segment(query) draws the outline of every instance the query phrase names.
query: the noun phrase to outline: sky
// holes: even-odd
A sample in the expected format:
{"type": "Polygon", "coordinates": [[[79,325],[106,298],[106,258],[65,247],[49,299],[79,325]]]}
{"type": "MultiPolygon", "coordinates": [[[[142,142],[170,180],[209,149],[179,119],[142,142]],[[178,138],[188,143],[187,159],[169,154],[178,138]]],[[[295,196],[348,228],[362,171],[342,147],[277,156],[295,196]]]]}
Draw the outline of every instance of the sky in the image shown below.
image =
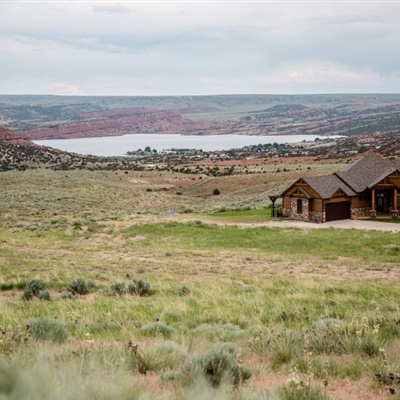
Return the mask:
{"type": "Polygon", "coordinates": [[[0,0],[0,94],[110,95],[121,96],[162,95],[263,94],[376,93],[400,93],[400,1],[351,1],[343,0],[321,1],[254,1],[192,0],[170,1],[36,1],[0,0]]]}

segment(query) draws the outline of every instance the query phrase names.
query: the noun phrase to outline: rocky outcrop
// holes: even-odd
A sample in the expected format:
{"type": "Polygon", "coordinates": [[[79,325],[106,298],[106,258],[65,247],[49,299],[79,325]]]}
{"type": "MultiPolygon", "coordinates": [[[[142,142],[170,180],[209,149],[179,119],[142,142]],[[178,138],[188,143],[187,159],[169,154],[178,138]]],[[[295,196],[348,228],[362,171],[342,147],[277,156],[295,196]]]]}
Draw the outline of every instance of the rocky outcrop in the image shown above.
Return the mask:
{"type": "Polygon", "coordinates": [[[65,97],[35,96],[9,97],[0,95],[0,125],[18,131],[25,137],[31,139],[43,139],[111,136],[140,133],[191,134],[202,135],[223,134],[262,135],[296,135],[301,134],[358,136],[369,134],[397,134],[400,130],[400,95],[351,95],[269,96],[265,95],[221,96],[131,97],[65,97]]]}
{"type": "Polygon", "coordinates": [[[35,144],[30,140],[24,138],[19,134],[17,134],[10,130],[6,128],[2,127],[0,127],[0,142],[5,143],[17,145],[31,146],[35,146],[35,144]]]}
{"type": "Polygon", "coordinates": [[[182,117],[177,113],[166,111],[158,111],[139,108],[141,109],[125,109],[100,111],[82,114],[71,122],[48,127],[26,130],[20,132],[21,135],[32,140],[39,139],[59,139],[91,137],[112,136],[118,136],[127,134],[148,133],[163,133],[167,134],[186,133],[198,134],[200,132],[212,133],[214,123],[209,121],[193,121],[182,117]]]}

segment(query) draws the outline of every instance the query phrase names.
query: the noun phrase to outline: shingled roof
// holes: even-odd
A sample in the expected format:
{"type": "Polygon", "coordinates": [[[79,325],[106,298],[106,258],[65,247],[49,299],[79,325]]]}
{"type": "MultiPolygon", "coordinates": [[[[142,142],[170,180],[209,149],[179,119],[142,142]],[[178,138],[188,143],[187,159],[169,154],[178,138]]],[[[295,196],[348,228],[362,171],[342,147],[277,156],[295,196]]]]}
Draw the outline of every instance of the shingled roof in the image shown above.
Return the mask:
{"type": "Polygon", "coordinates": [[[356,194],[353,190],[335,175],[327,175],[323,176],[306,177],[302,179],[320,195],[322,199],[326,199],[330,198],[340,189],[348,196],[355,196],[356,194]]]}
{"type": "MultiPolygon", "coordinates": [[[[340,189],[349,197],[357,195],[367,189],[377,184],[387,176],[396,171],[400,171],[400,160],[387,160],[373,153],[371,153],[359,160],[343,168],[334,174],[329,175],[306,177],[300,178],[305,182],[323,199],[329,199],[340,189]]],[[[300,179],[287,188],[282,195],[289,191],[294,185],[300,181],[300,179]]],[[[312,196],[307,192],[305,192],[306,197],[312,196]]]]}
{"type": "Polygon", "coordinates": [[[346,184],[355,192],[360,193],[369,187],[381,177],[385,177],[395,170],[400,170],[400,160],[388,160],[379,156],[374,153],[371,153],[333,174],[335,175],[346,184]]]}

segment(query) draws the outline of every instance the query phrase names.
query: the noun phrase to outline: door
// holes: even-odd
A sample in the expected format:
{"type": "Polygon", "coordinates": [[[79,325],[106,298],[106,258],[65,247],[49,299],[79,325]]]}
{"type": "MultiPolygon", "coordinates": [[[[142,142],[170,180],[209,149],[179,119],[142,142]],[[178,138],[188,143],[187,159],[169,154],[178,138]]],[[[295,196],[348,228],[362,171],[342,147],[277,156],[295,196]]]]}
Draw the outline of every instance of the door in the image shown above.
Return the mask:
{"type": "Polygon", "coordinates": [[[383,213],[385,211],[384,206],[384,195],[382,194],[378,194],[377,197],[376,202],[377,200],[376,208],[377,212],[383,213]]]}
{"type": "Polygon", "coordinates": [[[330,203],[326,204],[326,221],[331,221],[344,219],[348,219],[351,217],[350,202],[346,201],[347,202],[330,203]]]}

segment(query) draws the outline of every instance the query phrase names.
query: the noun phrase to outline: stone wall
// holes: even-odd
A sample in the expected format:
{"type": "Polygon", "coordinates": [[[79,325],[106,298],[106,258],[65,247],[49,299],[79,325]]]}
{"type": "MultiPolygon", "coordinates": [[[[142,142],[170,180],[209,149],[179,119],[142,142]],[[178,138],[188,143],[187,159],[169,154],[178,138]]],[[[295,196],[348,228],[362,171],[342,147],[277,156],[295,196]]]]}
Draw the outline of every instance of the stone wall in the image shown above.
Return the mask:
{"type": "Polygon", "coordinates": [[[370,217],[370,215],[371,207],[362,207],[360,208],[352,208],[351,211],[351,219],[356,219],[364,217],[370,217]]]}
{"type": "Polygon", "coordinates": [[[302,200],[302,214],[298,214],[297,211],[297,202],[298,198],[291,198],[291,207],[289,217],[292,219],[296,220],[309,221],[309,203],[308,199],[303,198],[299,200],[302,200]]]}
{"type": "Polygon", "coordinates": [[[325,222],[325,213],[317,211],[310,211],[310,220],[312,220],[314,222],[321,223],[325,222]]]}

